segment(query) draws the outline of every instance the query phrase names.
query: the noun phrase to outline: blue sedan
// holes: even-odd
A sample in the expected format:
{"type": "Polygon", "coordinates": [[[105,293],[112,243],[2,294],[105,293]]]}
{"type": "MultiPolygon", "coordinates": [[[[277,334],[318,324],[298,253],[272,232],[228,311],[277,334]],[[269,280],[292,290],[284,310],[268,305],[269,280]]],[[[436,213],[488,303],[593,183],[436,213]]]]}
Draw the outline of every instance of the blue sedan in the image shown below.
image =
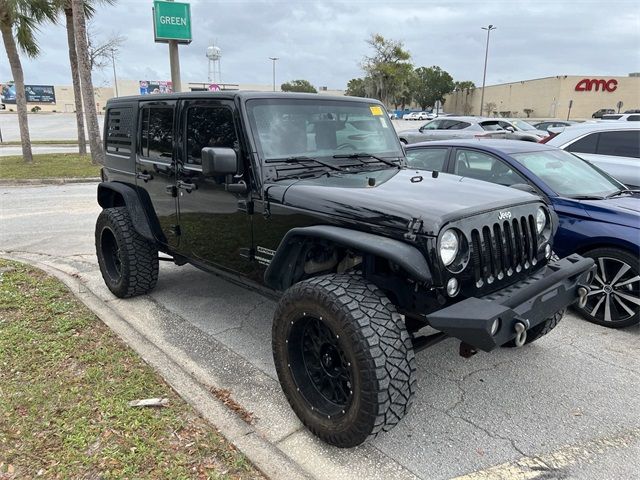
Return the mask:
{"type": "Polygon", "coordinates": [[[588,321],[610,327],[625,327],[639,323],[640,311],[640,192],[628,190],[625,186],[598,168],[568,152],[550,146],[533,143],[504,140],[461,140],[457,141],[436,141],[406,146],[408,164],[415,168],[450,173],[526,190],[539,195],[553,207],[559,218],[559,225],[553,248],[561,258],[575,252],[595,259],[597,272],[591,284],[586,306],[578,309],[588,321]]]}

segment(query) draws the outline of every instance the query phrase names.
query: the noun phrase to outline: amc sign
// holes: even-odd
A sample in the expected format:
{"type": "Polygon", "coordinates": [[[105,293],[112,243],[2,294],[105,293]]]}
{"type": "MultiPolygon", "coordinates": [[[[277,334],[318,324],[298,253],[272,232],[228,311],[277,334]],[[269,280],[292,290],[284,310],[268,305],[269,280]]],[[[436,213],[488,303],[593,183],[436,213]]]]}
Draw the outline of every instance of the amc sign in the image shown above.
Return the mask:
{"type": "Polygon", "coordinates": [[[575,87],[575,91],[600,91],[613,92],[617,89],[618,83],[616,79],[611,79],[607,80],[601,79],[590,79],[586,78],[581,80],[577,83],[575,87]]]}

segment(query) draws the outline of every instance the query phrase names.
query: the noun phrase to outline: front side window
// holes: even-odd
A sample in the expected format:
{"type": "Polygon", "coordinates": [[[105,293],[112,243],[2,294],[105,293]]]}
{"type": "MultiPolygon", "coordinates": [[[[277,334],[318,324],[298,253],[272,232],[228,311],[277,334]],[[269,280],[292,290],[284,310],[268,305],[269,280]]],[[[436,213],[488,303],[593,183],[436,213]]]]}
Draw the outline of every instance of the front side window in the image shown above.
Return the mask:
{"type": "Polygon", "coordinates": [[[248,113],[254,139],[265,160],[279,160],[301,156],[330,159],[335,155],[342,155],[356,153],[366,153],[382,157],[399,158],[404,157],[393,125],[380,105],[363,102],[358,102],[314,99],[306,101],[281,99],[255,99],[247,101],[248,113]]]}
{"type": "Polygon", "coordinates": [[[456,151],[454,170],[455,174],[502,185],[509,186],[520,183],[526,183],[526,181],[505,162],[492,155],[486,153],[470,150],[460,149],[456,151]]]}
{"type": "Polygon", "coordinates": [[[413,168],[434,171],[443,171],[445,162],[447,157],[448,149],[446,148],[425,148],[421,149],[414,149],[407,151],[406,157],[408,165],[413,168]]]}
{"type": "Polygon", "coordinates": [[[234,148],[238,148],[237,138],[234,126],[232,111],[225,107],[213,106],[194,106],[188,108],[187,113],[186,136],[186,159],[188,164],[201,165],[201,150],[206,147],[234,148]]]}
{"type": "Polygon", "coordinates": [[[434,130],[441,129],[444,122],[445,121],[439,120],[432,120],[421,127],[421,130],[434,130]]]}
{"type": "Polygon", "coordinates": [[[170,162],[172,157],[173,129],[174,109],[171,107],[144,107],[141,111],[142,122],[141,129],[140,154],[144,157],[155,160],[160,160],[170,162]]]}
{"type": "Polygon", "coordinates": [[[570,197],[583,196],[605,196],[619,190],[622,186],[610,177],[595,168],[587,162],[565,151],[559,150],[545,150],[532,152],[511,154],[511,156],[543,181],[560,196],[570,197]]]}
{"type": "Polygon", "coordinates": [[[640,121],[640,115],[629,115],[631,116],[627,117],[627,121],[640,121]]]}
{"type": "Polygon", "coordinates": [[[598,133],[593,133],[581,138],[574,142],[565,149],[571,152],[580,153],[595,154],[597,146],[598,140],[598,133]]]}
{"type": "Polygon", "coordinates": [[[640,130],[630,131],[612,131],[600,133],[596,153],[603,155],[619,156],[640,158],[640,130]]]}

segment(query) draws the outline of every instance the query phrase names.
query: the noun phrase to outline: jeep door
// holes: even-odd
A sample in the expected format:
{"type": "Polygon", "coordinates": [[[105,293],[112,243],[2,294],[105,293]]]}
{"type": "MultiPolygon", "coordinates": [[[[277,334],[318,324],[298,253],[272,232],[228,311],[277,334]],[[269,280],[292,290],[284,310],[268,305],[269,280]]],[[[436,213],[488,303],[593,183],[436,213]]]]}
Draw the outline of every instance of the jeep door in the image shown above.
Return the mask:
{"type": "Polygon", "coordinates": [[[246,201],[248,194],[232,193],[228,191],[228,185],[244,181],[244,172],[237,175],[220,175],[207,177],[203,175],[201,154],[204,147],[230,148],[235,150],[238,158],[242,158],[235,119],[235,108],[232,100],[222,98],[218,100],[204,99],[184,100],[180,102],[179,145],[179,159],[177,163],[177,192],[181,240],[178,252],[197,262],[241,273],[248,272],[248,253],[251,246],[251,228],[250,217],[246,210],[246,201]]]}
{"type": "Polygon", "coordinates": [[[140,103],[138,122],[138,145],[136,155],[136,183],[140,200],[146,208],[150,223],[155,230],[160,230],[158,241],[172,249],[178,246],[179,241],[176,197],[172,194],[175,184],[175,176],[174,123],[176,101],[150,101],[140,103]]]}

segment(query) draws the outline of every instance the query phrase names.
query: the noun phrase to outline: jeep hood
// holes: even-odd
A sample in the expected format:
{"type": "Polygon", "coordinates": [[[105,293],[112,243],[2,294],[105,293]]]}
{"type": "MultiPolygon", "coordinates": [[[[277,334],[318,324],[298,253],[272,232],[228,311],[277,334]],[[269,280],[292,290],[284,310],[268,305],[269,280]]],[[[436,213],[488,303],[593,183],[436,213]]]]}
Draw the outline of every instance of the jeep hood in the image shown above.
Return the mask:
{"type": "Polygon", "coordinates": [[[511,206],[540,201],[539,197],[519,190],[459,176],[440,173],[435,179],[429,171],[387,169],[375,172],[343,173],[311,179],[297,180],[286,186],[279,182],[269,189],[269,199],[287,206],[316,212],[321,215],[338,216],[349,222],[359,223],[403,229],[415,218],[423,221],[423,234],[437,235],[443,225],[449,222],[492,210],[506,210],[511,206]]]}

